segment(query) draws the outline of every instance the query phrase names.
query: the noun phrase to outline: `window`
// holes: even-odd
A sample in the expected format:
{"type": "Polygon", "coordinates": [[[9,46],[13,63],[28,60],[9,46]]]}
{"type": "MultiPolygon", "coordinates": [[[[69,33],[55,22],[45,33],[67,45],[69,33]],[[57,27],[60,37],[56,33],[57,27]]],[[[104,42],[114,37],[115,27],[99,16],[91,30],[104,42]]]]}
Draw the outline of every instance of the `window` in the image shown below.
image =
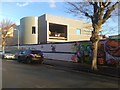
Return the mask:
{"type": "Polygon", "coordinates": [[[36,29],[33,25],[32,30],[32,34],[36,34],[36,29]]]}
{"type": "Polygon", "coordinates": [[[76,34],[79,35],[81,34],[81,29],[76,29],[76,34]]]}
{"type": "Polygon", "coordinates": [[[49,32],[50,30],[49,34],[50,36],[57,37],[63,37],[67,38],[67,25],[65,25],[61,24],[49,23],[49,32]]]}

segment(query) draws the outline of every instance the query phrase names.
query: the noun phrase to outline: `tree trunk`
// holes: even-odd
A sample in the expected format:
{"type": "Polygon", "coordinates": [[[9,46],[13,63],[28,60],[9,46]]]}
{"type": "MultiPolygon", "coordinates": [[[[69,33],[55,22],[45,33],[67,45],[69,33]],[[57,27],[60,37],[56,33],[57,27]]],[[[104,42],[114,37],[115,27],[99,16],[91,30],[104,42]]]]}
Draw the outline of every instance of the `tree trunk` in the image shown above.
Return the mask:
{"type": "Polygon", "coordinates": [[[97,55],[98,49],[98,45],[100,38],[99,34],[101,30],[101,27],[103,26],[99,25],[94,25],[94,30],[92,31],[92,35],[90,39],[92,42],[92,46],[93,54],[92,63],[92,67],[91,65],[92,70],[97,70],[97,55]]]}
{"type": "Polygon", "coordinates": [[[3,38],[2,41],[2,52],[5,53],[5,38],[3,38]]]}
{"type": "Polygon", "coordinates": [[[91,69],[92,67],[92,70],[97,70],[97,57],[98,45],[99,40],[97,40],[97,41],[93,43],[93,56],[92,65],[91,69]]]}

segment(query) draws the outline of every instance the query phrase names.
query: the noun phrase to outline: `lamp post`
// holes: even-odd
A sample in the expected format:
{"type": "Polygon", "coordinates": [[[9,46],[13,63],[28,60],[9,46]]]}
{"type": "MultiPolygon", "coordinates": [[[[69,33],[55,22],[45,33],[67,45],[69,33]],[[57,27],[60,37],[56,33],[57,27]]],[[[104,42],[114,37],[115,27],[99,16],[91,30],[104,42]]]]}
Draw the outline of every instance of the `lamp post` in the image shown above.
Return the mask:
{"type": "Polygon", "coordinates": [[[14,29],[16,31],[17,31],[18,36],[17,39],[18,49],[19,51],[19,46],[20,42],[19,37],[19,30],[18,29],[14,29]]]}

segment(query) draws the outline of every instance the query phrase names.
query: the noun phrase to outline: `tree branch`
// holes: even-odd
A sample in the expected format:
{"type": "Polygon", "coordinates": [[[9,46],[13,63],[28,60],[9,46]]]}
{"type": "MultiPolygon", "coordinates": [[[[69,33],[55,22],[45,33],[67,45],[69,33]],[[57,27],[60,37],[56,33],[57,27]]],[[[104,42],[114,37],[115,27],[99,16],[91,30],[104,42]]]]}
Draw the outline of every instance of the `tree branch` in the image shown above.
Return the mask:
{"type": "Polygon", "coordinates": [[[89,1],[90,5],[94,5],[94,2],[90,2],[89,1]]]}
{"type": "Polygon", "coordinates": [[[102,25],[103,24],[106,22],[107,18],[108,20],[111,16],[111,12],[112,14],[113,10],[116,10],[114,9],[118,6],[119,2],[117,2],[109,8],[107,10],[103,17],[102,25]]]}
{"type": "Polygon", "coordinates": [[[113,2],[108,2],[105,7],[107,7],[113,2]]]}
{"type": "MultiPolygon", "coordinates": [[[[77,5],[73,3],[69,2],[68,3],[74,7],[76,11],[78,11],[84,14],[86,17],[91,18],[92,18],[91,14],[90,16],[89,13],[83,10],[79,7],[77,7],[77,5]]],[[[74,11],[73,9],[72,12],[74,11]]]]}

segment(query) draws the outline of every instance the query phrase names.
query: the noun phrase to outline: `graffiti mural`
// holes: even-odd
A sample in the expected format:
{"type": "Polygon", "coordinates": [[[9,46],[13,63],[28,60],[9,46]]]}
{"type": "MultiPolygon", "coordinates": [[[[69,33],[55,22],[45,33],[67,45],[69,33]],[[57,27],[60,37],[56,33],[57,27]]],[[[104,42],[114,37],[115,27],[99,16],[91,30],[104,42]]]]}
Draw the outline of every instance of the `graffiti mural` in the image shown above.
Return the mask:
{"type": "Polygon", "coordinates": [[[103,41],[99,43],[98,48],[97,58],[98,60],[98,64],[105,64],[107,62],[105,61],[106,55],[104,47],[104,41],[103,41]]]}
{"type": "Polygon", "coordinates": [[[89,42],[77,42],[72,46],[76,47],[74,48],[76,51],[75,55],[71,58],[73,59],[72,60],[76,62],[85,63],[91,63],[92,57],[92,52],[91,43],[89,42]],[[76,60],[75,56],[76,58],[77,56],[77,61],[76,60]],[[73,57],[75,58],[74,60],[73,57]]]}
{"type": "MultiPolygon", "coordinates": [[[[102,40],[100,41],[98,45],[98,57],[97,55],[98,64],[103,65],[108,64],[115,65],[120,63],[120,39],[116,38],[118,39],[112,39],[108,38],[110,39],[102,40]]],[[[93,53],[92,51],[92,47],[91,49],[92,44],[89,42],[76,42],[73,46],[75,51],[76,51],[75,55],[73,55],[71,59],[75,62],[84,63],[86,63],[91,64],[92,60],[93,53]]]]}
{"type": "Polygon", "coordinates": [[[116,64],[120,62],[120,39],[111,39],[107,40],[105,44],[106,57],[106,61],[109,65],[109,63],[116,64]]]}

